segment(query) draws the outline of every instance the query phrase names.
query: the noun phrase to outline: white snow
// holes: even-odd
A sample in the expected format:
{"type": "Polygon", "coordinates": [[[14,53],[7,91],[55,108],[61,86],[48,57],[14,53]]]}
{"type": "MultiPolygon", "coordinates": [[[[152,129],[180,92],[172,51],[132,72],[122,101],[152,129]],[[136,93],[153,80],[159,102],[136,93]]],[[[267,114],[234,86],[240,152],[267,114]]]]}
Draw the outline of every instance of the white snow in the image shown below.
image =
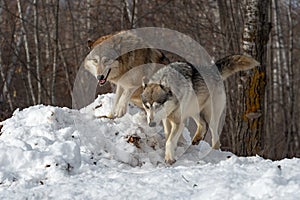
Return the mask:
{"type": "Polygon", "coordinates": [[[0,199],[300,199],[300,159],[296,158],[273,161],[258,157],[238,157],[229,152],[213,151],[206,142],[202,142],[197,146],[192,146],[189,132],[186,128],[176,153],[177,162],[171,166],[166,166],[164,162],[164,136],[162,127],[149,128],[146,123],[144,113],[133,106],[129,106],[129,112],[124,117],[114,120],[98,117],[106,115],[110,110],[114,95],[106,94],[98,97],[95,102],[80,111],[71,109],[40,105],[27,108],[21,111],[16,110],[11,118],[1,123],[3,126],[0,138],[0,199]],[[135,144],[127,141],[135,141],[134,138],[139,138],[135,144]]]}

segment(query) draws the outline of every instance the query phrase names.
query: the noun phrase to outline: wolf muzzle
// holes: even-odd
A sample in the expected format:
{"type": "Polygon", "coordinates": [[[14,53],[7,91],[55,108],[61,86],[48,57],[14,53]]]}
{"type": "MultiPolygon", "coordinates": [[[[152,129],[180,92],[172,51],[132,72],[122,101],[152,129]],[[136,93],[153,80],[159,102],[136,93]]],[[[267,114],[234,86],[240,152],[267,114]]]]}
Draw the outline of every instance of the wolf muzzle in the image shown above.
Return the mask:
{"type": "Polygon", "coordinates": [[[100,74],[101,75],[97,75],[97,78],[98,82],[100,85],[104,85],[106,83],[107,79],[108,75],[109,76],[111,69],[108,69],[108,73],[107,71],[106,75],[100,74]]]}
{"type": "Polygon", "coordinates": [[[100,75],[98,75],[97,78],[99,81],[104,79],[106,77],[102,74],[100,75]]]}

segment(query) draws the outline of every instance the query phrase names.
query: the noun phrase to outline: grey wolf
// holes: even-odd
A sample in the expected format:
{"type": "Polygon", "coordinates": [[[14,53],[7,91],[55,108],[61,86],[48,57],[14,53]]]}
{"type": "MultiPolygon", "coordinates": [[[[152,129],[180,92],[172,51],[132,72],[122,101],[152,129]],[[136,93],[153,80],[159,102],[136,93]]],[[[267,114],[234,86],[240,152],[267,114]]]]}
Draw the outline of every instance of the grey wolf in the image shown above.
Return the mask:
{"type": "MultiPolygon", "coordinates": [[[[141,96],[143,105],[147,115],[147,121],[150,126],[154,126],[162,121],[164,129],[166,141],[165,150],[165,162],[172,165],[175,161],[175,151],[178,140],[183,130],[185,120],[189,117],[193,118],[197,125],[197,129],[192,140],[192,144],[198,144],[203,138],[202,128],[205,124],[209,124],[209,128],[212,135],[212,148],[216,149],[220,149],[220,144],[218,132],[218,128],[221,116],[225,107],[225,96],[223,88],[215,82],[210,89],[207,86],[202,74],[191,64],[184,62],[174,62],[160,69],[149,79],[146,76],[143,80],[143,91],[141,96]]],[[[259,65],[259,63],[253,58],[241,55],[231,55],[223,58],[215,63],[217,70],[203,71],[209,78],[214,79],[221,75],[221,82],[231,75],[238,71],[247,70],[259,65]]]]}
{"type": "Polygon", "coordinates": [[[137,49],[126,53],[126,48],[138,46],[143,43],[143,40],[135,35],[122,31],[121,32],[101,37],[94,42],[88,42],[91,50],[84,60],[84,67],[95,76],[100,86],[104,85],[108,81],[116,85],[116,94],[112,110],[108,117],[110,118],[117,117],[122,117],[126,112],[127,107],[129,100],[142,109],[142,105],[140,95],[142,91],[142,76],[150,76],[163,65],[169,63],[169,61],[162,52],[156,49],[150,48],[137,49]],[[106,42],[110,42],[110,47],[108,48],[116,50],[117,58],[113,59],[111,54],[106,54],[105,50],[100,46],[106,42]],[[148,63],[157,63],[162,65],[156,65],[150,68],[144,65],[148,63]],[[122,54],[123,49],[125,53],[122,54]]]}

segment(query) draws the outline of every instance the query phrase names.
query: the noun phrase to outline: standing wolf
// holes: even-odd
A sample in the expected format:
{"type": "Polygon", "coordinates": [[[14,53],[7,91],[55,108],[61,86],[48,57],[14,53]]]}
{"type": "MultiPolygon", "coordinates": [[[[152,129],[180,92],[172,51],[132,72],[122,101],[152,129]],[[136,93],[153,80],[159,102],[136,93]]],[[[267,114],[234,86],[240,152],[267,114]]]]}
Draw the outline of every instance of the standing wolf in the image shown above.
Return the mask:
{"type": "Polygon", "coordinates": [[[217,68],[204,67],[201,73],[191,64],[183,62],[178,62],[167,65],[159,70],[148,80],[144,77],[143,84],[142,103],[147,115],[147,119],[149,126],[154,126],[162,120],[166,139],[165,161],[169,164],[175,163],[175,151],[179,137],[182,133],[184,126],[184,122],[188,117],[192,117],[195,121],[197,125],[197,129],[193,138],[192,144],[197,144],[203,139],[202,126],[208,122],[212,137],[212,147],[219,150],[220,146],[218,131],[219,122],[225,106],[225,97],[224,90],[217,84],[212,85],[213,88],[208,88],[204,80],[203,75],[211,79],[218,79],[221,74],[222,81],[236,72],[253,68],[259,65],[257,61],[249,57],[241,55],[232,55],[224,58],[214,63],[217,67],[218,71],[213,71],[217,68]]]}
{"type": "Polygon", "coordinates": [[[163,53],[156,49],[151,48],[150,46],[145,48],[134,48],[140,46],[142,43],[144,46],[144,41],[139,37],[131,33],[124,31],[118,33],[104,36],[98,39],[94,42],[89,42],[89,44],[91,51],[86,57],[84,61],[84,67],[96,77],[100,86],[104,85],[108,81],[116,85],[116,95],[111,114],[107,117],[111,118],[116,117],[121,117],[125,114],[129,100],[138,106],[142,108],[142,105],[140,95],[142,91],[142,76],[150,76],[164,65],[169,63],[169,60],[165,57],[163,53]],[[146,65],[148,63],[157,63],[161,65],[154,65],[150,67],[146,65]],[[127,49],[134,49],[131,51],[127,52],[127,49]]]}

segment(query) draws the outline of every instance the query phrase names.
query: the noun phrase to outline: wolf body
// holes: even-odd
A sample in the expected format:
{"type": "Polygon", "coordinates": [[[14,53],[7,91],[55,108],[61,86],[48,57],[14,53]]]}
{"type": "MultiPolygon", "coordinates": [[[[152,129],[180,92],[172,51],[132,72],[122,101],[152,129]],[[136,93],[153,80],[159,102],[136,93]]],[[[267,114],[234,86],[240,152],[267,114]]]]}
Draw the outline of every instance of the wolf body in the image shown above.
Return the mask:
{"type": "Polygon", "coordinates": [[[259,63],[253,58],[241,55],[233,55],[223,58],[215,63],[216,67],[206,67],[198,69],[191,64],[184,62],[180,62],[172,63],[160,69],[149,79],[147,77],[143,79],[143,91],[141,95],[143,106],[147,114],[147,121],[150,126],[154,126],[162,120],[164,129],[166,141],[165,159],[166,163],[171,164],[175,163],[175,151],[178,140],[183,130],[185,120],[189,117],[193,118],[197,125],[197,129],[192,140],[192,144],[198,144],[203,138],[204,134],[202,130],[207,123],[211,132],[212,136],[212,148],[219,149],[220,145],[218,130],[220,120],[225,107],[225,94],[221,82],[231,75],[238,71],[247,70],[259,65],[259,63]],[[207,81],[208,78],[213,81],[207,81]],[[210,82],[208,87],[207,82],[210,82]]]}
{"type": "Polygon", "coordinates": [[[142,76],[150,76],[159,69],[166,64],[169,64],[169,61],[160,50],[154,49],[149,46],[145,45],[143,40],[139,37],[131,33],[122,31],[118,33],[104,36],[98,39],[94,42],[89,42],[90,52],[86,57],[84,61],[84,66],[89,72],[93,74],[98,81],[99,85],[103,85],[108,81],[116,85],[116,94],[113,107],[111,113],[108,117],[110,118],[117,117],[122,117],[126,112],[128,103],[130,100],[137,106],[142,108],[141,98],[140,97],[142,90],[142,76]],[[146,48],[141,48],[135,49],[135,47],[139,47],[142,46],[146,46],[146,48]],[[110,47],[102,48],[100,47],[107,45],[110,47]],[[158,63],[155,65],[151,65],[151,63],[158,63]],[[127,51],[127,49],[132,49],[132,51],[127,51]],[[115,52],[110,51],[111,49],[115,52]]]}

